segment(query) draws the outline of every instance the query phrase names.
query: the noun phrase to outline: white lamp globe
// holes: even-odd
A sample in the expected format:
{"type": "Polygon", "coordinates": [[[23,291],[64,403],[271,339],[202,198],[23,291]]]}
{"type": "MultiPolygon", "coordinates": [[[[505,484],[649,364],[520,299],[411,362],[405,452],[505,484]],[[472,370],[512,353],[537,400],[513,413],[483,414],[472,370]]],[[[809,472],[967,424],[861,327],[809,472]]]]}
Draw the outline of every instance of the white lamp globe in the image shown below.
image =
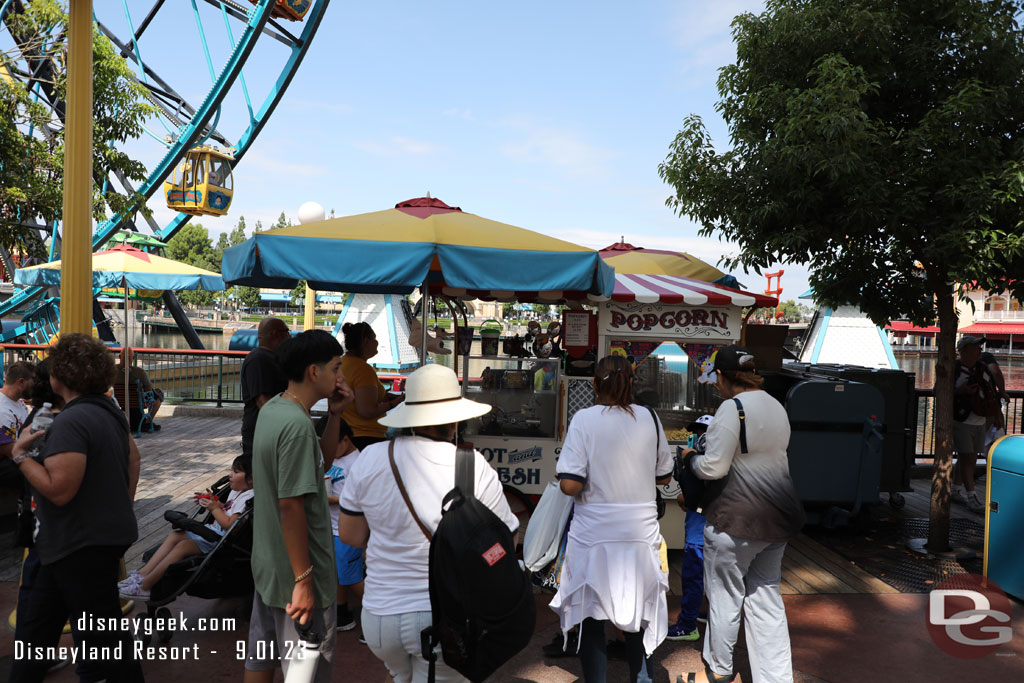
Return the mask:
{"type": "Polygon", "coordinates": [[[310,201],[302,204],[298,210],[298,219],[300,224],[304,224],[316,222],[324,220],[325,216],[325,209],[317,202],[310,201]]]}

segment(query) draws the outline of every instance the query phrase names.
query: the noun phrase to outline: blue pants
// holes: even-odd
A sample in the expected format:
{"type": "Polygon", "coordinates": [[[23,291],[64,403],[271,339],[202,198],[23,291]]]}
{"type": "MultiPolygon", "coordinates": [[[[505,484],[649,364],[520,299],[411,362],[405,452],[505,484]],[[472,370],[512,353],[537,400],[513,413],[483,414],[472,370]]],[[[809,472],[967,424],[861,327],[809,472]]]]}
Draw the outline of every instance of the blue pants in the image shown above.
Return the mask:
{"type": "Polygon", "coordinates": [[[682,595],[680,603],[681,609],[677,622],[686,633],[692,632],[696,627],[696,621],[704,593],[704,546],[685,544],[681,576],[682,595]]]}

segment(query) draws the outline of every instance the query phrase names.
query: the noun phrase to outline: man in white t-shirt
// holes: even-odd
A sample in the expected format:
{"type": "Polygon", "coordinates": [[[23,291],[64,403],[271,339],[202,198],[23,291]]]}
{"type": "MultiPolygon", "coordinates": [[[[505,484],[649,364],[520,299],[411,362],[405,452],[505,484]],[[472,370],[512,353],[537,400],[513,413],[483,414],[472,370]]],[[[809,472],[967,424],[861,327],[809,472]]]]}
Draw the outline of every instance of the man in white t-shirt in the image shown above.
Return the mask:
{"type": "Polygon", "coordinates": [[[34,364],[24,361],[18,361],[8,366],[4,374],[4,382],[0,390],[0,455],[4,456],[0,461],[0,487],[21,489],[24,481],[17,467],[10,462],[9,457],[15,441],[30,411],[23,401],[31,389],[35,371],[34,364]]]}

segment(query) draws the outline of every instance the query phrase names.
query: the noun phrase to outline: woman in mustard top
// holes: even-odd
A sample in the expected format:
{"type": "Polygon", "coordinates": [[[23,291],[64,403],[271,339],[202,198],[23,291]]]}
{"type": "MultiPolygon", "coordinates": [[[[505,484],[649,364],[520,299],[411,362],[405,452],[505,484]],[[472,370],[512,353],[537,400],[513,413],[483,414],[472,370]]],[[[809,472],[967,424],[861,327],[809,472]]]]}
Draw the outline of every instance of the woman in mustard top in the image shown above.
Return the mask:
{"type": "Polygon", "coordinates": [[[373,443],[386,440],[386,428],[378,423],[378,419],[403,400],[403,395],[389,394],[377,377],[375,370],[366,361],[377,354],[378,344],[375,333],[367,322],[343,324],[345,353],[342,358],[342,373],[355,395],[355,400],[343,411],[343,418],[352,428],[354,434],[353,443],[360,450],[373,443]]]}

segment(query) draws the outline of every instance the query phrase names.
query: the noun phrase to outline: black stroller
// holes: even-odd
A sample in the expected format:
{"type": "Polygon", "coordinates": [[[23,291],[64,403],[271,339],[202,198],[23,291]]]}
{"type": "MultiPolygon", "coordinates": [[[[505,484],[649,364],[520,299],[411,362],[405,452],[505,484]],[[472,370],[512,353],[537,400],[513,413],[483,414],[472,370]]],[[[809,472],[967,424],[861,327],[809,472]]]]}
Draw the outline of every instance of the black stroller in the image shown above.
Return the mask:
{"type": "MultiPolygon", "coordinates": [[[[183,594],[205,599],[213,599],[252,596],[254,588],[250,562],[252,546],[252,500],[221,537],[206,525],[213,516],[201,507],[189,514],[174,510],[165,510],[164,517],[176,530],[189,531],[217,544],[208,553],[189,557],[170,566],[163,577],[152,587],[148,601],[146,619],[163,618],[163,623],[171,622],[171,612],[166,606],[183,594]]],[[[212,485],[211,492],[224,503],[230,493],[229,476],[224,476],[212,485]]],[[[168,642],[174,631],[158,630],[156,634],[160,642],[168,642]]],[[[145,629],[140,637],[145,646],[150,645],[152,629],[145,629]]],[[[143,553],[143,560],[148,561],[160,546],[156,545],[143,553]]]]}

